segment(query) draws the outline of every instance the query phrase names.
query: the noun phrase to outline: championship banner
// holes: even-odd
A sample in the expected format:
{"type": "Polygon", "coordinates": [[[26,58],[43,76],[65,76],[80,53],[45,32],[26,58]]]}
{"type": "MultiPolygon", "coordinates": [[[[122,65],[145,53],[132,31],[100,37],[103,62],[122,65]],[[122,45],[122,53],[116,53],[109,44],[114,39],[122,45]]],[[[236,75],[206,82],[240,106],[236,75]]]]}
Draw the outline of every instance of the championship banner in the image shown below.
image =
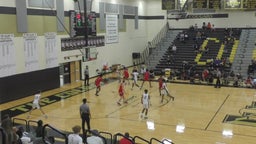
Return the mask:
{"type": "Polygon", "coordinates": [[[39,52],[37,38],[37,34],[35,33],[25,33],[23,34],[24,44],[25,66],[25,71],[27,72],[39,70],[39,52]]]}
{"type": "Polygon", "coordinates": [[[119,38],[118,37],[118,19],[117,15],[106,15],[106,43],[118,43],[119,38]]]}
{"type": "Polygon", "coordinates": [[[46,68],[48,68],[57,67],[58,65],[58,55],[57,46],[56,33],[54,32],[44,33],[45,39],[45,50],[46,64],[46,68]]]}
{"type": "Polygon", "coordinates": [[[16,59],[14,43],[14,34],[0,34],[0,78],[16,74],[16,59]]]}

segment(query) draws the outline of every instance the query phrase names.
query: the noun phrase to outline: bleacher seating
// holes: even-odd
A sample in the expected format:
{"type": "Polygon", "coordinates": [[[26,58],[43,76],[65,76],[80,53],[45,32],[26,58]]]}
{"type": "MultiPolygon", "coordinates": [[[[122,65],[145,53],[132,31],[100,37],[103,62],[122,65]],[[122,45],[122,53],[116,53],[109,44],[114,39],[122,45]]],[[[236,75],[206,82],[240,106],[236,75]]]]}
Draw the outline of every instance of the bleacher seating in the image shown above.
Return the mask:
{"type": "MultiPolygon", "coordinates": [[[[188,34],[188,39],[183,41],[179,38],[179,34],[173,42],[176,46],[178,50],[174,53],[171,49],[171,45],[159,62],[155,69],[159,71],[159,69],[163,71],[164,69],[169,68],[175,71],[179,71],[181,73],[187,70],[192,67],[197,73],[201,73],[204,69],[208,69],[212,62],[216,59],[228,61],[231,63],[234,61],[234,57],[238,46],[240,34],[238,29],[233,30],[233,35],[232,35],[235,39],[233,43],[224,44],[225,39],[230,40],[229,36],[226,29],[218,28],[214,32],[206,30],[198,30],[204,33],[206,37],[203,39],[197,39],[198,50],[195,50],[194,46],[196,43],[196,31],[190,30],[183,30],[183,32],[188,34]]],[[[230,72],[230,65],[225,65],[222,70],[226,72],[230,72]]]]}

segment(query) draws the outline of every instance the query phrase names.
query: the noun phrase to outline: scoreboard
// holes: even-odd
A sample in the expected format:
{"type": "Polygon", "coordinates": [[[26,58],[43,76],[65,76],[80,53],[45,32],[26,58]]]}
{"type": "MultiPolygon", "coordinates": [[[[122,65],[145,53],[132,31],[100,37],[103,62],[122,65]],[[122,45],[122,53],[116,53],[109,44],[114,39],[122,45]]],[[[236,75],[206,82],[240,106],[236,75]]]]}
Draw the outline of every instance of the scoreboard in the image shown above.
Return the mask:
{"type": "Polygon", "coordinates": [[[87,36],[96,36],[96,13],[94,12],[87,13],[87,20],[85,20],[84,14],[83,12],[79,12],[72,10],[70,10],[70,35],[71,37],[84,36],[87,34],[87,36]],[[86,28],[87,26],[87,30],[86,28]]]}

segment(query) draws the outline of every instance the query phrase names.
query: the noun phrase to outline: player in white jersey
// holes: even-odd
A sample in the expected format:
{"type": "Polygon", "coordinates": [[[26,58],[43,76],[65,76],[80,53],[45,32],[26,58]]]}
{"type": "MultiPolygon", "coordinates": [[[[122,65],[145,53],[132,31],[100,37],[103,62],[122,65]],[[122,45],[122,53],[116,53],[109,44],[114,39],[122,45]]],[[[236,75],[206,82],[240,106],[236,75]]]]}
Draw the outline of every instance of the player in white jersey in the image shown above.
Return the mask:
{"type": "Polygon", "coordinates": [[[150,103],[150,97],[148,93],[148,91],[149,90],[145,89],[143,94],[141,98],[141,102],[143,106],[142,112],[140,114],[140,118],[142,118],[147,119],[148,117],[147,116],[150,103]],[[145,115],[144,113],[145,111],[145,115]]]}
{"type": "Polygon", "coordinates": [[[30,118],[30,115],[33,110],[38,109],[42,112],[41,113],[45,116],[46,119],[47,117],[47,116],[42,109],[41,110],[40,103],[41,91],[37,92],[34,96],[34,100],[33,101],[31,110],[30,110],[28,115],[27,118],[30,118]]]}
{"type": "Polygon", "coordinates": [[[132,86],[132,90],[134,86],[135,84],[138,88],[139,86],[137,83],[139,74],[136,69],[134,71],[133,69],[132,75],[133,81],[132,86]]]}
{"type": "Polygon", "coordinates": [[[171,97],[171,98],[174,102],[174,97],[170,95],[169,90],[168,92],[167,86],[165,81],[167,80],[163,79],[162,82],[163,80],[161,88],[161,103],[163,103],[163,99],[165,95],[169,95],[167,96],[171,97]]]}

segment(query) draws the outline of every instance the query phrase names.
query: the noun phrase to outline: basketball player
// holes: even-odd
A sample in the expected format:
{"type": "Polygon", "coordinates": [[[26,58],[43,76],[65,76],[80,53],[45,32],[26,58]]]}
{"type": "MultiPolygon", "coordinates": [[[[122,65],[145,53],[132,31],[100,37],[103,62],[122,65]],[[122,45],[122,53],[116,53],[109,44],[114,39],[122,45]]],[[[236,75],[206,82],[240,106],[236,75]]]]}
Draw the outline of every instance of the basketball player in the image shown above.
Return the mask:
{"type": "Polygon", "coordinates": [[[143,94],[141,98],[141,102],[143,106],[142,112],[140,114],[140,118],[142,118],[147,119],[148,117],[147,116],[150,103],[150,97],[148,93],[148,91],[149,90],[145,89],[143,94]],[[145,115],[144,113],[145,111],[145,115]]]}
{"type": "Polygon", "coordinates": [[[98,93],[100,92],[101,88],[102,75],[101,73],[95,81],[96,91],[95,95],[98,96],[99,96],[98,93]]]}
{"type": "Polygon", "coordinates": [[[151,87],[152,87],[151,84],[150,78],[150,74],[148,69],[146,69],[146,73],[145,71],[144,76],[142,84],[140,88],[141,90],[143,86],[145,81],[148,81],[150,86],[151,87]]]}
{"type": "Polygon", "coordinates": [[[125,83],[125,80],[124,80],[120,83],[118,91],[120,98],[117,103],[120,107],[121,106],[121,102],[123,99],[123,103],[127,103],[127,101],[125,99],[124,95],[125,91],[124,87],[125,83]]]}
{"type": "Polygon", "coordinates": [[[161,75],[158,80],[159,88],[159,93],[161,97],[161,90],[163,82],[163,76],[161,75]]]}
{"type": "Polygon", "coordinates": [[[39,109],[46,119],[47,117],[47,116],[42,109],[41,110],[40,103],[41,91],[38,91],[34,96],[34,100],[33,101],[31,111],[30,109],[28,116],[27,117],[29,120],[31,112],[36,109],[39,109]]]}
{"type": "Polygon", "coordinates": [[[165,82],[167,80],[163,79],[162,81],[163,81],[161,89],[161,103],[163,103],[163,99],[165,95],[167,95],[171,97],[172,101],[174,101],[174,97],[170,95],[169,90],[168,92],[167,86],[165,82]]]}
{"type": "Polygon", "coordinates": [[[129,83],[127,84],[130,84],[129,77],[129,72],[127,68],[125,66],[124,68],[123,75],[123,79],[129,83]]]}
{"type": "Polygon", "coordinates": [[[132,87],[132,91],[135,84],[139,89],[139,85],[137,84],[139,72],[138,74],[137,69],[134,69],[132,73],[133,80],[132,87]]]}

